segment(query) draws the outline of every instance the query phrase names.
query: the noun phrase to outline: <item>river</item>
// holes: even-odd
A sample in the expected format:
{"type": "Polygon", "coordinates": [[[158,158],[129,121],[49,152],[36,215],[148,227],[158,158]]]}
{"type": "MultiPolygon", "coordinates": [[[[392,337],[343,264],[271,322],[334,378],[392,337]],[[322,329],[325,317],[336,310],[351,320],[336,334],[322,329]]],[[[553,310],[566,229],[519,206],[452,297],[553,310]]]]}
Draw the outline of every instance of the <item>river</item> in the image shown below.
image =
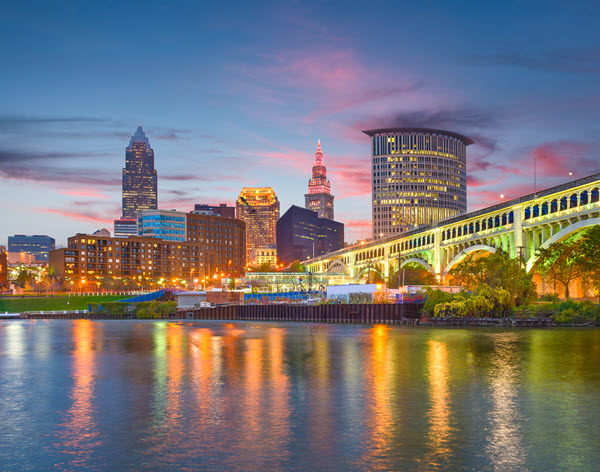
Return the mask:
{"type": "Polygon", "coordinates": [[[78,470],[134,471],[275,471],[282,470],[339,471],[384,470],[431,471],[585,471],[600,470],[600,329],[518,329],[393,327],[254,322],[82,321],[19,320],[0,323],[0,471],[78,470]]]}

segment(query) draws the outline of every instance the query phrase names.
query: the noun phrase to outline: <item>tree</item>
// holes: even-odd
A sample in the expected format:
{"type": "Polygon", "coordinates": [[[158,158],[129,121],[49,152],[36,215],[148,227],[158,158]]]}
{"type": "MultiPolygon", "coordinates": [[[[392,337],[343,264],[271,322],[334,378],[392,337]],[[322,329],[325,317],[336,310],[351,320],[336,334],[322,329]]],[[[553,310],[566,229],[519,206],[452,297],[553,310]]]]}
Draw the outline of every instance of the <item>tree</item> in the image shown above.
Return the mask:
{"type": "Polygon", "coordinates": [[[272,271],[272,266],[270,263],[266,262],[263,262],[258,268],[258,272],[268,272],[272,271]]]}
{"type": "Polygon", "coordinates": [[[536,290],[532,274],[526,273],[522,259],[512,259],[508,253],[498,249],[496,252],[485,257],[476,258],[469,255],[451,271],[456,278],[457,283],[471,291],[477,291],[483,284],[494,290],[507,290],[515,304],[519,306],[536,297],[536,290]]]}
{"type": "Polygon", "coordinates": [[[581,243],[582,265],[582,282],[586,285],[592,287],[597,295],[600,291],[600,226],[595,226],[587,231],[581,243]]]}
{"type": "Polygon", "coordinates": [[[569,299],[569,284],[573,281],[582,276],[585,272],[585,261],[582,249],[583,241],[573,239],[560,242],[556,242],[547,248],[540,248],[537,252],[537,269],[543,277],[548,277],[554,284],[559,283],[565,287],[565,297],[569,299]]]}
{"type": "Polygon", "coordinates": [[[403,280],[405,285],[421,285],[425,286],[438,285],[438,281],[435,275],[423,267],[406,267],[392,273],[388,278],[388,282],[387,284],[388,288],[398,288],[399,278],[401,284],[403,280]],[[401,275],[403,271],[405,275],[401,275]]]}
{"type": "Polygon", "coordinates": [[[31,273],[25,268],[21,267],[18,274],[15,284],[19,287],[24,288],[28,285],[31,285],[33,277],[31,273]]]}
{"type": "Polygon", "coordinates": [[[305,272],[305,268],[304,267],[299,260],[294,260],[286,270],[286,272],[305,272]]]}

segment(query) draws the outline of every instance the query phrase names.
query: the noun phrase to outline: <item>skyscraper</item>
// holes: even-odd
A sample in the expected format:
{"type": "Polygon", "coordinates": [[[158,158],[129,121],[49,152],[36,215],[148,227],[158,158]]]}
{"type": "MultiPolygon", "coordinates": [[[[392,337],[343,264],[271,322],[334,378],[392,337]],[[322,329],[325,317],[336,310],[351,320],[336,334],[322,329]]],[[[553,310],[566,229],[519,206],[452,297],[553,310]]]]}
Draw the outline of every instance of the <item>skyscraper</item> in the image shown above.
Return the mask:
{"type": "Polygon", "coordinates": [[[327,179],[326,168],[323,164],[323,155],[319,139],[315,155],[315,162],[312,168],[312,177],[308,183],[308,192],[305,196],[305,208],[317,212],[319,217],[334,220],[334,197],[331,193],[330,183],[327,179]]]}
{"type": "Polygon", "coordinates": [[[280,212],[279,202],[272,187],[264,188],[243,188],[236,202],[236,211],[237,217],[246,223],[246,245],[247,261],[253,265],[255,262],[252,257],[253,249],[276,248],[276,225],[280,212]]]}
{"type": "Polygon", "coordinates": [[[122,173],[122,186],[123,206],[122,217],[134,219],[139,211],[157,209],[157,174],[154,168],[154,153],[144,132],[140,124],[132,137],[126,150],[126,165],[122,173]]]}
{"type": "Polygon", "coordinates": [[[377,239],[407,231],[420,225],[429,224],[465,212],[467,207],[466,192],[466,147],[474,142],[467,137],[453,132],[421,128],[388,128],[362,131],[372,139],[372,182],[373,238],[377,239]]]}
{"type": "Polygon", "coordinates": [[[325,218],[319,217],[316,212],[293,205],[277,222],[277,255],[280,262],[288,264],[296,260],[304,261],[310,258],[338,250],[344,247],[344,224],[325,218]]]}

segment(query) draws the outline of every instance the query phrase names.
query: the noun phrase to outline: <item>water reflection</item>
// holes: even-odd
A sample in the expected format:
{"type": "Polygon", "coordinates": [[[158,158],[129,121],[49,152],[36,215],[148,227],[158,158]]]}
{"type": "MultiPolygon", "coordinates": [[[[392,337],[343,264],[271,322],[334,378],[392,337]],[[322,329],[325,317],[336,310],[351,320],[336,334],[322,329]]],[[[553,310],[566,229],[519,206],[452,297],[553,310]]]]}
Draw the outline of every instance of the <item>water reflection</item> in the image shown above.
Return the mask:
{"type": "Polygon", "coordinates": [[[102,444],[97,428],[94,393],[94,386],[96,366],[95,361],[94,341],[98,325],[91,321],[83,320],[74,321],[73,337],[75,344],[75,349],[72,354],[73,359],[72,372],[73,385],[69,395],[72,403],[66,414],[67,419],[62,426],[62,430],[60,434],[60,442],[56,444],[69,459],[64,463],[55,465],[60,469],[85,468],[95,448],[102,444]]]}
{"type": "Polygon", "coordinates": [[[368,346],[367,358],[369,361],[364,372],[365,377],[364,384],[367,388],[367,396],[370,400],[368,404],[368,410],[365,423],[369,446],[363,457],[363,467],[380,470],[386,468],[387,461],[386,457],[392,444],[393,419],[390,399],[393,389],[390,383],[392,360],[388,351],[389,343],[389,327],[384,325],[376,325],[370,331],[370,342],[368,346]]]}
{"type": "Polygon", "coordinates": [[[491,336],[493,349],[487,374],[491,397],[491,407],[488,414],[488,419],[490,423],[490,435],[486,438],[487,442],[486,448],[487,454],[494,470],[528,470],[525,466],[526,452],[523,443],[523,436],[520,425],[522,421],[518,401],[519,397],[520,365],[523,357],[516,344],[520,338],[518,333],[504,333],[491,336]]]}
{"type": "Polygon", "coordinates": [[[428,412],[429,430],[427,437],[427,443],[428,451],[424,458],[422,470],[438,470],[447,463],[451,450],[449,446],[451,408],[448,375],[448,352],[446,343],[434,340],[429,340],[427,354],[430,407],[428,412]]]}
{"type": "Polygon", "coordinates": [[[178,323],[144,321],[120,322],[61,321],[28,323],[0,324],[0,422],[8,427],[0,428],[0,469],[13,470],[73,470],[137,470],[141,471],[218,470],[449,470],[594,470],[600,462],[600,407],[600,336],[597,331],[417,329],[382,326],[348,326],[234,322],[229,324],[214,322],[178,323]]]}

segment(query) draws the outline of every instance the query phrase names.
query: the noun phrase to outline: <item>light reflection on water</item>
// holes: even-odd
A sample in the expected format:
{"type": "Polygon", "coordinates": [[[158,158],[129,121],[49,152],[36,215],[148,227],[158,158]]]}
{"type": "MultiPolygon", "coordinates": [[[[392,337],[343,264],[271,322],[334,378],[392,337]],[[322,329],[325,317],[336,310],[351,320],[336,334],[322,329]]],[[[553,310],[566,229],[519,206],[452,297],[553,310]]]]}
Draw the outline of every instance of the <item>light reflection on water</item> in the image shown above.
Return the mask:
{"type": "Polygon", "coordinates": [[[265,323],[167,322],[16,321],[0,323],[0,470],[340,470],[593,470],[600,461],[597,445],[600,438],[600,337],[597,330],[473,330],[265,323]]]}

